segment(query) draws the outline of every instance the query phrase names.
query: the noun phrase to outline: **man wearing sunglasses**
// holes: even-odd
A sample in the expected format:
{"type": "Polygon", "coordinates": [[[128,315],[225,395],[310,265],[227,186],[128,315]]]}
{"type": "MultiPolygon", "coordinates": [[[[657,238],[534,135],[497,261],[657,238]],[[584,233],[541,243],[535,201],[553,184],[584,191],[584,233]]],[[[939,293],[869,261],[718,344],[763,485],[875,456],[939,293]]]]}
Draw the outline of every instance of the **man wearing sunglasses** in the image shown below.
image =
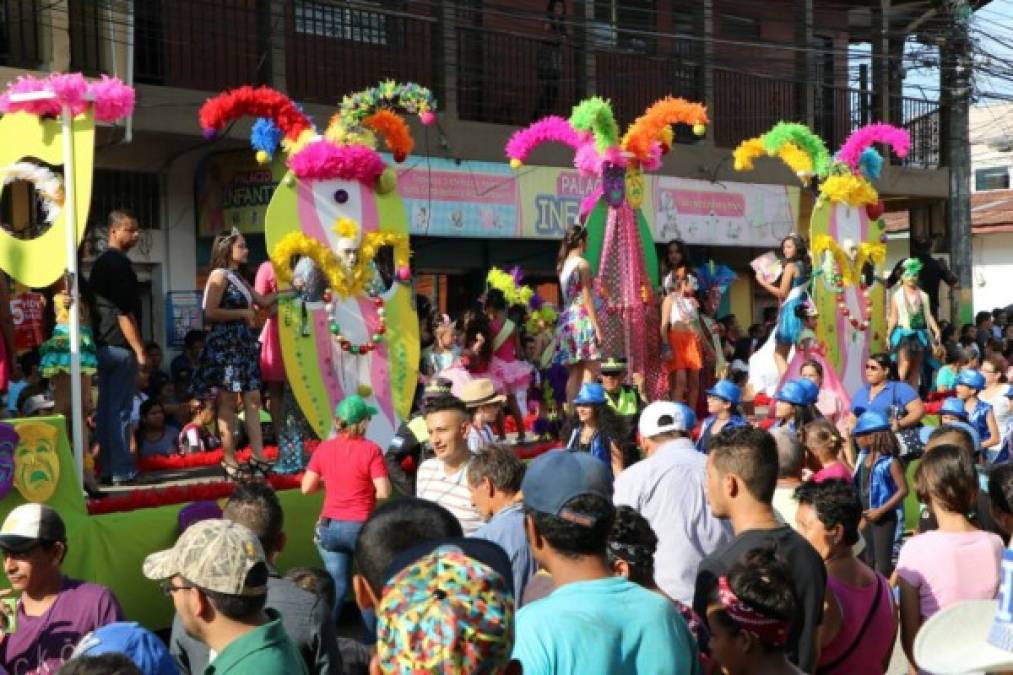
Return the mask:
{"type": "Polygon", "coordinates": [[[173,548],[149,555],[144,561],[143,572],[147,578],[162,582],[162,591],[171,598],[184,630],[194,638],[204,643],[215,656],[205,672],[220,675],[247,673],[283,673],[297,675],[309,673],[297,648],[285,631],[278,611],[266,607],[269,571],[261,543],[251,531],[239,524],[219,519],[210,519],[193,524],[180,536],[173,548]]]}
{"type": "Polygon", "coordinates": [[[67,552],[66,528],[56,510],[44,505],[28,503],[11,510],[0,529],[0,550],[3,554],[4,570],[12,589],[0,591],[3,596],[20,595],[15,605],[0,604],[0,624],[3,628],[0,646],[0,664],[11,673],[57,672],[82,637],[104,625],[124,620],[122,609],[111,591],[100,585],[69,579],[62,574],[61,566],[67,552]]]}

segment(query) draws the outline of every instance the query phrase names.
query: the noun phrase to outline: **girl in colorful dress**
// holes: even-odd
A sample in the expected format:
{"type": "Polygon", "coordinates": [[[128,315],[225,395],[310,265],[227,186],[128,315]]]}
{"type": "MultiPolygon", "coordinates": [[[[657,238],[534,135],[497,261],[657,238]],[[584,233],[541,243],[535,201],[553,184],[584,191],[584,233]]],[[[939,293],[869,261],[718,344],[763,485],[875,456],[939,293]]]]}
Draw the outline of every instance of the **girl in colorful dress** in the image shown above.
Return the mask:
{"type": "Polygon", "coordinates": [[[818,319],[818,309],[808,296],[796,309],[796,313],[804,326],[798,335],[795,352],[782,381],[804,378],[809,380],[819,387],[819,393],[815,406],[820,413],[835,424],[841,425],[847,416],[850,405],[850,396],[844,387],[832,365],[826,360],[826,346],[818,340],[815,332],[818,319]]]}
{"type": "Polygon", "coordinates": [[[573,225],[567,231],[562,242],[557,262],[557,269],[565,307],[561,313],[557,335],[557,351],[560,362],[567,367],[566,402],[571,403],[576,397],[582,384],[591,382],[598,378],[601,355],[602,330],[599,323],[592,288],[591,267],[582,256],[587,246],[587,231],[582,225],[573,225]]]}
{"type": "Polygon", "coordinates": [[[787,359],[791,349],[797,342],[802,323],[795,310],[804,300],[811,273],[811,266],[805,244],[798,234],[790,234],[782,240],[780,248],[780,257],[784,267],[776,285],[769,283],[757,272],[756,279],[758,284],[778,299],[780,304],[774,335],[774,359],[779,375],[783,377],[788,367],[787,359]]]}
{"type": "Polygon", "coordinates": [[[486,293],[485,307],[490,323],[492,339],[491,377],[498,391],[506,396],[506,406],[516,425],[518,433],[517,442],[523,442],[525,437],[524,421],[522,412],[527,406],[527,390],[530,385],[532,376],[532,366],[516,357],[521,348],[518,325],[506,316],[507,302],[503,292],[495,288],[490,288],[486,293]]]}
{"type": "Polygon", "coordinates": [[[985,378],[978,370],[964,369],[958,375],[956,386],[956,395],[963,403],[968,416],[968,422],[978,433],[981,444],[987,463],[991,464],[998,458],[1001,448],[1002,438],[998,428],[992,406],[979,398],[978,394],[986,385],[985,378]]]}
{"type": "Polygon", "coordinates": [[[940,330],[931,312],[928,295],[918,287],[918,275],[924,265],[916,258],[908,258],[902,262],[901,286],[893,295],[889,306],[887,332],[891,349],[898,366],[898,378],[917,390],[919,386],[923,359],[928,351],[930,355],[933,344],[940,342],[940,330]]]}
{"type": "Polygon", "coordinates": [[[669,362],[669,379],[671,400],[684,402],[695,410],[697,404],[700,381],[700,372],[703,366],[703,356],[700,344],[699,327],[699,306],[695,296],[697,286],[696,277],[690,274],[676,283],[676,290],[668,294],[663,302],[661,312],[661,339],[668,342],[671,352],[671,358],[669,362]]]}
{"type": "Polygon", "coordinates": [[[433,343],[423,351],[423,374],[429,377],[433,377],[445,370],[452,367],[461,354],[461,350],[456,341],[456,327],[447,314],[441,315],[441,321],[435,326],[433,343]]]}
{"type": "MultiPolygon", "coordinates": [[[[73,422],[71,388],[70,359],[69,310],[72,300],[67,290],[68,282],[66,277],[57,282],[53,302],[55,325],[51,338],[40,346],[40,362],[39,369],[42,376],[52,382],[54,390],[54,414],[64,415],[68,438],[73,438],[72,426],[73,422]]],[[[91,381],[97,367],[96,347],[91,328],[84,280],[80,279],[79,309],[80,321],[79,345],[81,369],[82,413],[82,438],[87,443],[87,428],[84,422],[91,413],[91,381]]]]}
{"type": "Polygon", "coordinates": [[[264,475],[274,467],[264,456],[260,419],[261,399],[260,344],[254,331],[257,319],[256,307],[267,309],[276,304],[277,294],[262,295],[251,288],[238,272],[248,259],[249,252],[245,239],[238,230],[234,229],[230,233],[216,237],[212,250],[210,265],[211,271],[205,290],[203,304],[205,321],[211,325],[193,379],[194,395],[201,399],[215,398],[217,402],[218,426],[222,436],[223,458],[220,466],[228,480],[240,480],[244,470],[236,461],[236,397],[240,397],[244,406],[246,430],[252,452],[247,469],[252,473],[264,475]]]}

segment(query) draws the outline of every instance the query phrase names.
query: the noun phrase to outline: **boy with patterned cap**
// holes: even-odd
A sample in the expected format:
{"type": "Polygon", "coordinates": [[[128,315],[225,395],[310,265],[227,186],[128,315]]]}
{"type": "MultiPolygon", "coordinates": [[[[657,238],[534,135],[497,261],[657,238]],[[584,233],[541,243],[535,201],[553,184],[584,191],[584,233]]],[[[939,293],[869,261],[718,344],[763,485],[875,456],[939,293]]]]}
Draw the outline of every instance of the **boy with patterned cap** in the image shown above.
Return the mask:
{"type": "Polygon", "coordinates": [[[514,627],[514,603],[509,560],[499,546],[489,541],[459,538],[427,542],[401,554],[389,567],[390,578],[385,585],[377,611],[377,655],[371,666],[371,673],[404,674],[428,673],[493,674],[520,672],[515,663],[511,667],[514,627]]]}
{"type": "Polygon", "coordinates": [[[261,544],[251,531],[240,525],[226,520],[213,519],[195,523],[181,535],[173,548],[149,555],[144,561],[143,572],[147,578],[162,582],[162,591],[171,598],[186,632],[206,644],[215,655],[204,675],[225,675],[229,673],[308,673],[305,663],[282,625],[280,615],[272,609],[266,609],[268,569],[261,544]]]}
{"type": "Polygon", "coordinates": [[[527,538],[536,561],[551,574],[557,587],[548,597],[524,606],[517,614],[514,656],[527,673],[582,674],[588,673],[685,675],[698,672],[699,665],[695,645],[685,622],[665,598],[612,573],[606,557],[606,547],[615,514],[608,466],[588,454],[555,450],[538,457],[529,466],[522,483],[527,538]]]}

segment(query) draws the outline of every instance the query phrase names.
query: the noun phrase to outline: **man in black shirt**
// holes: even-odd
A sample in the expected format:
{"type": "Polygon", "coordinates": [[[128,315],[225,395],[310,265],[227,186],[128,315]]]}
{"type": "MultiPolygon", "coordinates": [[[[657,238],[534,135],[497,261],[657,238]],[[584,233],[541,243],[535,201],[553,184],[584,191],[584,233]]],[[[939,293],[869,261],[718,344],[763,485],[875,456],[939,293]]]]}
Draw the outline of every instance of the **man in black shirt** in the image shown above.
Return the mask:
{"type": "Polygon", "coordinates": [[[138,220],[128,210],[113,210],[108,217],[108,248],[95,260],[90,277],[90,286],[93,298],[92,322],[97,346],[99,385],[96,426],[99,443],[103,482],[114,484],[128,483],[136,477],[135,462],[129,451],[133,397],[136,389],[138,368],[144,368],[147,360],[139,328],[141,315],[140,291],[137,277],[126,254],[139,240],[138,220]]]}
{"type": "Polygon", "coordinates": [[[824,562],[810,544],[790,527],[779,523],[771,503],[777,481],[778,459],[776,444],[769,432],[749,426],[722,431],[712,438],[707,465],[707,496],[714,516],[730,520],[735,534],[733,540],[704,559],[699,566],[692,608],[701,616],[706,616],[707,603],[720,578],[749,551],[759,548],[773,549],[775,555],[789,567],[798,605],[786,651],[789,658],[805,672],[815,672],[818,630],[822,617],[827,578],[824,562]]]}
{"type": "MultiPolygon", "coordinates": [[[[928,295],[932,314],[938,321],[939,293],[940,282],[945,281],[951,288],[959,288],[959,281],[957,277],[946,265],[943,261],[935,259],[931,255],[932,244],[931,239],[920,237],[912,240],[911,251],[911,257],[918,259],[922,264],[922,268],[918,275],[918,286],[928,295]]],[[[902,270],[903,258],[895,266],[886,282],[886,288],[892,288],[900,279],[902,270]]]]}

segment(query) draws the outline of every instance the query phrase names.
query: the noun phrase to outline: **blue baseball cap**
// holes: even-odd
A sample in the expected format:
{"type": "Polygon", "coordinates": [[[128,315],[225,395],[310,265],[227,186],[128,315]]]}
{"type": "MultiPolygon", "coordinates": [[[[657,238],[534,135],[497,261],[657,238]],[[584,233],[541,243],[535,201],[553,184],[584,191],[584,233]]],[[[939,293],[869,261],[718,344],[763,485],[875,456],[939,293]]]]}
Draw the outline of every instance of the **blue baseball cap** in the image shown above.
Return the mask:
{"type": "Polygon", "coordinates": [[[706,391],[706,395],[717,397],[734,405],[738,405],[740,401],[741,392],[735,384],[728,380],[718,380],[714,386],[706,391]]]}
{"type": "Polygon", "coordinates": [[[968,415],[963,401],[955,397],[948,397],[943,402],[938,412],[941,415],[951,415],[956,416],[965,422],[968,420],[968,415]]]}
{"type": "Polygon", "coordinates": [[[588,527],[594,526],[599,520],[613,516],[612,499],[612,483],[609,466],[588,453],[560,450],[547,451],[528,465],[521,486],[524,505],[530,509],[588,527]],[[582,513],[566,507],[567,502],[582,495],[596,495],[607,501],[610,507],[606,513],[582,513]]]}
{"type": "Polygon", "coordinates": [[[576,398],[573,402],[574,405],[597,405],[604,404],[606,401],[604,388],[600,383],[592,382],[582,385],[576,398]]]}
{"type": "Polygon", "coordinates": [[[810,404],[808,393],[806,389],[796,380],[792,380],[785,383],[774,395],[774,399],[797,405],[806,405],[810,404]]]}
{"type": "Polygon", "coordinates": [[[178,675],[178,669],[173,658],[163,642],[153,633],[134,622],[115,622],[103,626],[88,634],[79,642],[73,653],[73,658],[84,655],[91,656],[107,653],[119,653],[128,657],[140,670],[143,675],[178,675]]]}
{"type": "Polygon", "coordinates": [[[890,421],[884,413],[873,410],[869,410],[859,415],[853,434],[858,435],[880,431],[885,431],[891,429],[890,421]]]}
{"type": "Polygon", "coordinates": [[[806,395],[807,404],[815,404],[819,396],[820,388],[815,382],[807,378],[800,378],[793,381],[796,383],[802,388],[806,395]]]}
{"type": "Polygon", "coordinates": [[[958,375],[956,382],[957,385],[963,385],[976,390],[982,390],[986,385],[985,378],[978,370],[972,369],[962,369],[958,375]]]}

